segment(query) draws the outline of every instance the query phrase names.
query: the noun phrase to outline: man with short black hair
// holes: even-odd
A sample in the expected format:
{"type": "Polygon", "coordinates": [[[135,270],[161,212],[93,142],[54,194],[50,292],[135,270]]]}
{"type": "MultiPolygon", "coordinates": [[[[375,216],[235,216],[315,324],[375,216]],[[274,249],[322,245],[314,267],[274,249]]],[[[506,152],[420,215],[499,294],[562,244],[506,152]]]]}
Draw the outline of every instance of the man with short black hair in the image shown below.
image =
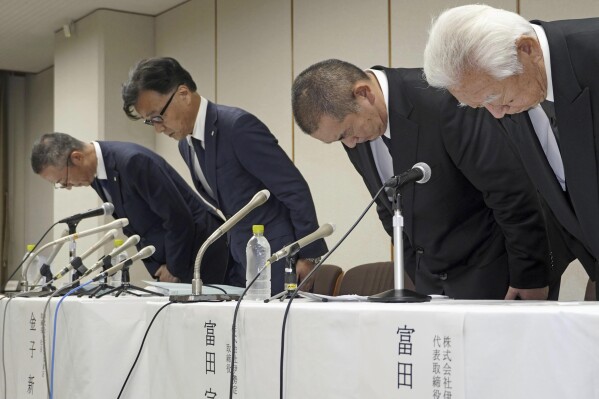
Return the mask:
{"type": "MultiPolygon", "coordinates": [[[[309,187],[299,171],[279,145],[275,137],[257,117],[241,109],[215,104],[200,95],[191,76],[175,59],[166,57],[142,60],[131,70],[129,79],[123,86],[122,94],[125,113],[132,119],[142,119],[157,131],[179,141],[179,150],[190,170],[194,184],[208,209],[216,215],[223,215],[228,219],[248,203],[255,193],[266,188],[272,193],[267,203],[254,210],[229,231],[231,256],[236,263],[228,277],[231,284],[245,285],[246,244],[252,234],[252,224],[265,224],[265,234],[273,252],[315,231],[319,227],[309,187]]],[[[319,257],[327,251],[326,243],[321,239],[301,249],[297,263],[297,276],[301,280],[308,274],[319,257]]],[[[284,266],[281,261],[271,267],[272,293],[283,292],[284,266]]]]}

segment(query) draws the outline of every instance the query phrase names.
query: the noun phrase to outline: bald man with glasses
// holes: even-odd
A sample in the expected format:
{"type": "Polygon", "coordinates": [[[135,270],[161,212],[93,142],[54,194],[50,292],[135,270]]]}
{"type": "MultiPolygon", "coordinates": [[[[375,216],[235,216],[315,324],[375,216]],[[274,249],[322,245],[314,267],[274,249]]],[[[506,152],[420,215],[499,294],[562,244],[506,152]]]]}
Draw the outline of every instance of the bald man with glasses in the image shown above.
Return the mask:
{"type": "MultiPolygon", "coordinates": [[[[140,61],[131,71],[129,77],[122,90],[123,108],[127,116],[153,126],[157,133],[162,133],[178,141],[179,150],[190,170],[195,187],[209,210],[226,220],[247,204],[256,192],[267,188],[272,194],[266,204],[254,210],[229,232],[230,252],[236,265],[229,275],[229,284],[245,285],[245,247],[252,234],[252,224],[265,224],[265,237],[269,240],[271,249],[275,251],[315,231],[318,227],[316,213],[308,185],[268,128],[255,116],[241,109],[215,104],[200,95],[190,74],[174,58],[153,58],[140,61]]],[[[299,280],[306,276],[320,256],[328,250],[323,239],[300,249],[297,265],[297,273],[299,280]]],[[[274,264],[272,268],[272,294],[283,291],[284,273],[283,264],[274,264]]]]}

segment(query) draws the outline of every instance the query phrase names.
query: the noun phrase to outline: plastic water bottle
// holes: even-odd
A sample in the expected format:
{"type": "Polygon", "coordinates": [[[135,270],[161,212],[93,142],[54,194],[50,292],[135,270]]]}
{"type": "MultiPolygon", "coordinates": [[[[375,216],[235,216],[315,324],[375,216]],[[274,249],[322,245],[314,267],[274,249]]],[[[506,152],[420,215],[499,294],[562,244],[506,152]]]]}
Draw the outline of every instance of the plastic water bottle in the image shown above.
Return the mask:
{"type": "MultiPolygon", "coordinates": [[[[28,286],[24,289],[29,289],[33,284],[35,279],[38,275],[41,267],[46,260],[46,258],[42,256],[38,255],[35,259],[29,259],[25,262],[31,262],[28,269],[26,278],[28,286]]],[[[28,256],[30,257],[35,247],[35,244],[28,244],[26,247],[26,252],[23,257],[24,261],[28,256]]],[[[21,290],[25,285],[25,280],[20,282],[21,290]]],[[[43,283],[41,280],[38,284],[43,283]]]]}
{"type": "MultiPolygon", "coordinates": [[[[111,276],[108,283],[113,286],[120,286],[122,283],[122,271],[118,271],[118,272],[111,276]]],[[[116,257],[111,260],[111,263],[113,266],[126,260],[129,256],[126,250],[119,253],[116,257]]],[[[125,242],[121,239],[114,239],[114,248],[120,247],[125,242]]]]}
{"type": "MultiPolygon", "coordinates": [[[[247,261],[246,268],[246,287],[254,278],[258,272],[265,264],[271,253],[270,245],[264,235],[264,225],[253,225],[252,230],[254,235],[248,242],[246,249],[246,257],[247,261]]],[[[266,267],[262,272],[258,278],[246,293],[246,298],[252,300],[264,300],[270,298],[271,294],[271,272],[270,267],[266,267]]]]}

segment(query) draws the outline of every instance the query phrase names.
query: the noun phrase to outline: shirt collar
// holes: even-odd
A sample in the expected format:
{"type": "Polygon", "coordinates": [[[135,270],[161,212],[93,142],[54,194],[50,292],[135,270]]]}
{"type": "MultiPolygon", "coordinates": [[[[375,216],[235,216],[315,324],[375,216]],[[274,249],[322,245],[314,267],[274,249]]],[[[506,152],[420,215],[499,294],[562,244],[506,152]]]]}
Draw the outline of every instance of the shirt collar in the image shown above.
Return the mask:
{"type": "Polygon", "coordinates": [[[532,27],[535,31],[537,37],[539,41],[543,55],[544,64],[547,77],[547,93],[546,100],[554,102],[554,94],[552,82],[552,78],[550,58],[550,52],[549,47],[548,40],[543,28],[539,25],[531,24],[532,27]]]}
{"type": "Polygon", "coordinates": [[[191,142],[192,137],[196,139],[201,141],[203,146],[205,135],[205,124],[206,120],[207,110],[208,101],[204,97],[200,96],[200,105],[197,117],[195,122],[194,127],[192,134],[187,136],[187,141],[190,146],[192,146],[192,140],[191,142]]]}
{"type": "Polygon", "coordinates": [[[389,111],[389,86],[387,77],[385,72],[383,71],[371,69],[368,69],[365,71],[373,73],[378,82],[383,94],[385,103],[387,110],[387,114],[386,129],[384,133],[384,136],[390,139],[390,134],[389,111]]]}
{"type": "Polygon", "coordinates": [[[98,142],[94,141],[92,143],[94,146],[96,154],[97,162],[96,178],[99,179],[107,180],[107,175],[105,165],[103,159],[102,151],[100,146],[98,142]]]}

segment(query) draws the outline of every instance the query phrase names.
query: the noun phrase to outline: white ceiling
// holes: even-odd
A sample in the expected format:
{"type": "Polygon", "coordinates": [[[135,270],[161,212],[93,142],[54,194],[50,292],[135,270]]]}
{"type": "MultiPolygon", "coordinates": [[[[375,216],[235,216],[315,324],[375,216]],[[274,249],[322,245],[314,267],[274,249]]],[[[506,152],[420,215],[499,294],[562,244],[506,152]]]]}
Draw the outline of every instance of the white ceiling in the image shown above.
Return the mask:
{"type": "Polygon", "coordinates": [[[154,16],[158,15],[188,0],[0,0],[0,70],[37,73],[53,65],[54,43],[54,32],[59,30],[70,21],[76,21],[98,9],[110,9],[154,16]]]}

